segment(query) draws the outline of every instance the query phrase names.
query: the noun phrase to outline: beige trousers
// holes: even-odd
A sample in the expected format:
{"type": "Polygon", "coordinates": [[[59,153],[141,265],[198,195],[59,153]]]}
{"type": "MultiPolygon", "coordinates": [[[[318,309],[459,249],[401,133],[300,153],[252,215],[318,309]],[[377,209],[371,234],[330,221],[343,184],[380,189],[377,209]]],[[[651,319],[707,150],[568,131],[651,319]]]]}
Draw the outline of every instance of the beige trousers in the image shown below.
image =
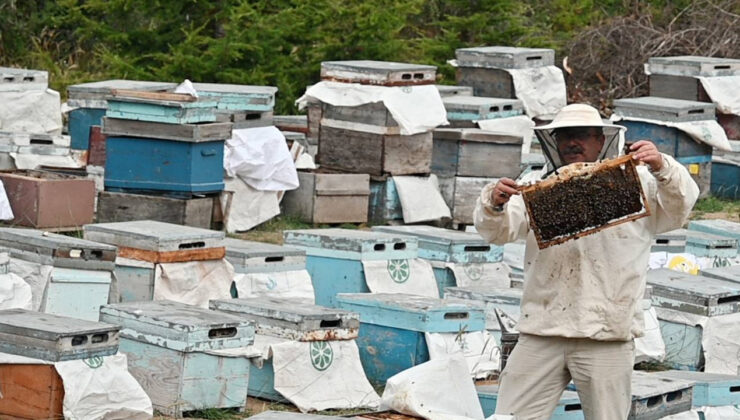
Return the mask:
{"type": "Polygon", "coordinates": [[[631,404],[631,377],[634,360],[634,342],[608,342],[577,338],[549,337],[521,334],[518,342],[509,358],[500,378],[499,394],[497,399],[496,414],[516,415],[517,420],[549,420],[567,384],[572,379],[577,389],[586,420],[626,420],[631,404]]]}

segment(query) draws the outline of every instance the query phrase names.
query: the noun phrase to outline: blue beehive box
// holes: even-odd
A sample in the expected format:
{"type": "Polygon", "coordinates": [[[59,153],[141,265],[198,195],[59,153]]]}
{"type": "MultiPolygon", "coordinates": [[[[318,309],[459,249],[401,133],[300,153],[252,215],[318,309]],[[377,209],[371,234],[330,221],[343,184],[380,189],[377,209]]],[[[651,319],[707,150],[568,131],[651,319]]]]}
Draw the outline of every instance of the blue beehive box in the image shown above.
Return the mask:
{"type": "Polygon", "coordinates": [[[383,223],[394,220],[402,221],[403,217],[402,208],[399,196],[392,177],[389,177],[384,180],[370,180],[370,191],[368,209],[368,221],[375,223],[383,223]]]}
{"type": "Polygon", "coordinates": [[[712,165],[711,188],[712,195],[732,199],[740,199],[740,140],[729,140],[731,150],[727,151],[723,151],[715,149],[713,153],[712,165]]]}
{"type": "MultiPolygon", "coordinates": [[[[484,263],[492,263],[501,261],[503,257],[503,247],[487,243],[477,234],[423,225],[413,225],[409,226],[375,226],[371,230],[398,235],[409,235],[418,239],[418,254],[420,258],[445,263],[453,263],[471,267],[484,263]]],[[[440,293],[440,297],[444,297],[444,288],[457,286],[454,272],[447,268],[434,265],[433,269],[440,293]]]]}
{"type": "Polygon", "coordinates": [[[468,128],[477,127],[476,121],[510,117],[524,114],[522,100],[507,98],[498,98],[475,96],[464,96],[456,95],[442,98],[447,114],[447,118],[453,128],[468,128]]]}
{"type": "Polygon", "coordinates": [[[185,94],[163,93],[151,97],[143,96],[135,91],[113,90],[114,96],[107,97],[108,107],[106,117],[114,118],[174,124],[187,124],[217,121],[216,113],[217,101],[212,98],[198,98],[185,94]]]}
{"type": "Polygon", "coordinates": [[[114,89],[128,89],[142,91],[162,91],[175,88],[175,83],[126,80],[108,80],[68,86],[68,105],[77,108],[69,111],[69,134],[71,138],[70,148],[88,151],[89,147],[90,126],[100,126],[107,107],[107,99],[114,89]]]}
{"type": "Polygon", "coordinates": [[[187,194],[220,192],[224,189],[223,172],[224,140],[212,141],[180,141],[156,139],[146,139],[131,137],[108,137],[106,146],[105,189],[122,192],[140,190],[148,191],[152,190],[174,192],[187,194]]]}
{"type": "Polygon", "coordinates": [[[130,371],[149,396],[155,409],[165,414],[180,417],[184,411],[212,408],[243,408],[246,402],[250,362],[245,357],[230,357],[215,355],[213,351],[250,346],[254,341],[254,325],[235,316],[169,301],[127,303],[104,306],[99,313],[101,321],[122,326],[120,337],[120,351],[127,354],[130,371]]]}
{"type": "Polygon", "coordinates": [[[193,86],[200,97],[206,98],[217,102],[217,108],[227,110],[256,111],[270,111],[274,108],[275,98],[278,88],[270,86],[258,86],[227,84],[203,83],[193,83],[193,86]]]}
{"type": "Polygon", "coordinates": [[[694,383],[693,392],[693,407],[714,407],[740,405],[740,376],[718,374],[702,372],[678,371],[653,372],[653,375],[664,378],[689,381],[694,383]]]}
{"type": "Polygon", "coordinates": [[[653,246],[651,248],[651,252],[689,253],[699,257],[709,257],[730,258],[737,255],[738,241],[732,238],[708,233],[683,229],[676,230],[656,235],[653,246]]]}
{"type": "Polygon", "coordinates": [[[689,222],[688,230],[693,230],[703,232],[734,238],[740,241],[740,223],[722,219],[716,219],[712,220],[694,220],[689,222]]]}
{"type": "MultiPolygon", "coordinates": [[[[563,392],[555,410],[550,418],[552,420],[580,420],[585,419],[580,401],[576,392],[567,390],[563,392]]],[[[485,417],[489,417],[495,413],[497,403],[498,385],[481,385],[476,387],[480,403],[485,417]]]]}
{"type": "Polygon", "coordinates": [[[500,326],[494,311],[494,309],[499,309],[509,316],[515,321],[519,320],[521,300],[523,291],[519,289],[492,288],[483,286],[470,286],[466,287],[447,287],[444,292],[446,300],[457,302],[476,302],[485,306],[486,310],[486,328],[500,344],[501,335],[500,326]]]}
{"type": "Polygon", "coordinates": [[[451,303],[440,299],[403,294],[367,293],[342,294],[335,297],[340,308],[360,314],[360,331],[357,340],[362,364],[370,382],[376,385],[383,385],[388,378],[404,370],[430,360],[424,333],[455,333],[481,331],[485,329],[485,318],[484,309],[481,305],[473,304],[451,303]]]}
{"type": "Polygon", "coordinates": [[[309,230],[284,231],[284,244],[306,250],[306,267],[312,279],[316,304],[331,307],[337,306],[335,296],[339,293],[366,293],[370,291],[366,283],[362,261],[406,260],[418,257],[418,241],[414,238],[375,232],[344,229],[309,229],[309,230]]]}
{"type": "MultiPolygon", "coordinates": [[[[718,316],[740,312],[740,284],[701,276],[696,276],[666,269],[648,270],[647,282],[652,288],[652,303],[654,307],[663,308],[704,316],[718,316]]],[[[661,332],[666,348],[666,362],[677,369],[686,370],[699,370],[703,365],[702,339],[703,331],[700,326],[682,324],[660,318],[659,314],[661,332]]]]}

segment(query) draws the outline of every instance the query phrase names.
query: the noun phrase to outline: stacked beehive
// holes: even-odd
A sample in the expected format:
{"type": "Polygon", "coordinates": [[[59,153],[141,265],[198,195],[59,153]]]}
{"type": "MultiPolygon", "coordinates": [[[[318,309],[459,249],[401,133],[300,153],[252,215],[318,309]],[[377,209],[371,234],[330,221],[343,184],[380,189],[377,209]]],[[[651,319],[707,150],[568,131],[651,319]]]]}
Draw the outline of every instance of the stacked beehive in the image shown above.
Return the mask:
{"type": "MultiPolygon", "coordinates": [[[[390,215],[380,213],[388,206],[383,198],[388,195],[400,209],[397,193],[384,194],[387,189],[394,189],[391,175],[429,175],[432,150],[432,131],[428,130],[407,135],[381,98],[380,90],[373,91],[376,96],[373,100],[362,101],[356,106],[333,105],[311,97],[308,90],[308,142],[310,147],[314,139],[318,139],[318,162],[322,168],[321,172],[300,174],[302,187],[298,191],[286,194],[286,212],[300,215],[304,220],[317,223],[365,222],[369,219],[378,222],[401,218],[400,214],[390,215]]],[[[364,91],[356,84],[383,89],[385,94],[412,93],[415,86],[430,85],[435,82],[436,67],[402,63],[369,61],[322,62],[321,77],[323,81],[345,83],[347,91],[364,91]]]]}

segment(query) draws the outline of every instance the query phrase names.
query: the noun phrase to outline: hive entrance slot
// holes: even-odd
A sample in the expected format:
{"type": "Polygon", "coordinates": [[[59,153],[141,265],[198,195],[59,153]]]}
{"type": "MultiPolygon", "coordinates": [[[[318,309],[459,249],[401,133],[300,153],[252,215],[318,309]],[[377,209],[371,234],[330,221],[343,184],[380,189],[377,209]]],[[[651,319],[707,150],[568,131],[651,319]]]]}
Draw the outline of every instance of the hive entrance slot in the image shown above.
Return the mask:
{"type": "Polygon", "coordinates": [[[716,65],[715,64],[714,69],[719,70],[723,70],[730,69],[730,65],[716,65]]]}
{"type": "Polygon", "coordinates": [[[27,76],[23,78],[23,81],[26,82],[33,82],[35,79],[35,77],[31,76],[27,76]]]}
{"type": "Polygon", "coordinates": [[[489,112],[497,112],[499,111],[499,107],[497,106],[492,106],[489,108],[489,112]]]}
{"type": "Polygon", "coordinates": [[[528,61],[538,60],[542,59],[542,56],[530,56],[525,59],[528,61]]]}
{"type": "Polygon", "coordinates": [[[450,312],[444,314],[444,319],[457,320],[463,319],[467,319],[470,315],[466,312],[450,312]]]}
{"type": "Polygon", "coordinates": [[[209,330],[208,335],[210,339],[224,338],[228,338],[236,336],[237,330],[235,327],[228,327],[226,328],[216,328],[209,330]]]}
{"type": "Polygon", "coordinates": [[[385,249],[385,245],[383,244],[375,244],[373,248],[376,251],[384,251],[385,249]]]}
{"type": "Polygon", "coordinates": [[[740,386],[732,386],[731,385],[730,390],[731,393],[740,392],[740,386]]]}
{"type": "Polygon", "coordinates": [[[414,75],[414,79],[424,79],[424,74],[422,73],[415,73],[414,75]]]}
{"type": "Polygon", "coordinates": [[[178,248],[182,250],[182,249],[186,249],[201,248],[205,247],[205,243],[201,241],[199,242],[195,242],[185,243],[179,244],[178,248]]]}
{"type": "Polygon", "coordinates": [[[268,263],[280,262],[284,260],[284,257],[282,256],[270,256],[265,258],[265,262],[268,263]]]}
{"type": "Polygon", "coordinates": [[[3,80],[5,82],[13,82],[15,78],[13,77],[4,77],[3,80]]]}
{"type": "Polygon", "coordinates": [[[83,335],[76,335],[78,336],[73,336],[71,342],[72,346],[79,346],[85,344],[87,341],[87,336],[83,335]]]}
{"type": "Polygon", "coordinates": [[[667,394],[666,399],[667,402],[671,402],[678,399],[682,396],[682,391],[680,390],[676,391],[674,391],[667,394]]]}
{"type": "Polygon", "coordinates": [[[504,105],[503,109],[506,111],[512,110],[513,109],[511,105],[504,105]]]}
{"type": "Polygon", "coordinates": [[[688,111],[688,114],[702,114],[703,112],[703,110],[701,109],[693,109],[688,111]]]}
{"type": "Polygon", "coordinates": [[[29,143],[33,145],[35,144],[38,145],[52,145],[53,143],[54,142],[50,139],[45,139],[33,138],[31,139],[30,139],[29,143]]]}
{"type": "Polygon", "coordinates": [[[393,247],[394,250],[402,250],[406,248],[406,244],[404,243],[395,243],[393,247]]]}
{"type": "Polygon", "coordinates": [[[249,113],[245,115],[245,120],[258,120],[261,118],[261,114],[257,113],[249,113]]]}
{"type": "Polygon", "coordinates": [[[413,76],[409,73],[406,73],[402,74],[401,78],[404,80],[410,80],[412,77],[413,76]]]}
{"type": "Polygon", "coordinates": [[[340,326],[341,324],[341,320],[321,320],[320,323],[320,328],[335,328],[340,326]]]}
{"type": "Polygon", "coordinates": [[[718,298],[717,303],[720,304],[739,302],[740,302],[740,295],[735,295],[737,296],[730,296],[726,297],[718,298]]]}
{"type": "Polygon", "coordinates": [[[651,408],[654,407],[659,404],[662,403],[663,399],[662,396],[654,396],[647,399],[647,407],[651,408]]]}
{"type": "Polygon", "coordinates": [[[466,246],[464,247],[464,251],[469,252],[486,252],[490,251],[490,246],[486,246],[480,245],[482,246],[466,246]]]}
{"type": "Polygon", "coordinates": [[[582,409],[582,408],[581,404],[566,404],[564,407],[564,411],[578,411],[582,409]]]}
{"type": "Polygon", "coordinates": [[[108,338],[108,335],[106,334],[94,334],[91,339],[91,343],[100,343],[107,342],[108,338]]]}
{"type": "Polygon", "coordinates": [[[656,242],[656,244],[659,244],[664,245],[669,243],[669,239],[657,239],[656,242]]]}

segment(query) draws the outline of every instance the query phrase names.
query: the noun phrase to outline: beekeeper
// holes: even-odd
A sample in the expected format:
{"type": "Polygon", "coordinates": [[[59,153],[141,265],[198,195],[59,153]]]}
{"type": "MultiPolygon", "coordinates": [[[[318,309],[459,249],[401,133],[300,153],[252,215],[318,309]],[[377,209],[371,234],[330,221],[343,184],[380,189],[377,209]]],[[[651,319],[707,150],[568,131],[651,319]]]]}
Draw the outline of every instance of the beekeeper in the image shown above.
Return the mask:
{"type": "MultiPolygon", "coordinates": [[[[631,376],[634,360],[634,338],[643,335],[643,316],[639,304],[644,294],[650,248],[655,234],[681,228],[700,192],[687,170],[671,157],[659,152],[653,142],[642,140],[631,145],[629,149],[637,161],[644,163],[637,170],[651,210],[650,216],[608,228],[591,235],[540,250],[529,228],[525,206],[513,179],[504,178],[483,188],[474,213],[475,227],[484,239],[500,245],[525,237],[524,286],[518,330],[522,334],[501,375],[496,414],[514,414],[519,419],[549,419],[567,384],[573,379],[587,420],[625,420],[631,405],[631,376]]],[[[605,123],[595,108],[581,103],[563,107],[550,124],[534,128],[549,162],[542,174],[575,162],[589,162],[618,156],[620,132],[624,127],[605,123]]]]}

